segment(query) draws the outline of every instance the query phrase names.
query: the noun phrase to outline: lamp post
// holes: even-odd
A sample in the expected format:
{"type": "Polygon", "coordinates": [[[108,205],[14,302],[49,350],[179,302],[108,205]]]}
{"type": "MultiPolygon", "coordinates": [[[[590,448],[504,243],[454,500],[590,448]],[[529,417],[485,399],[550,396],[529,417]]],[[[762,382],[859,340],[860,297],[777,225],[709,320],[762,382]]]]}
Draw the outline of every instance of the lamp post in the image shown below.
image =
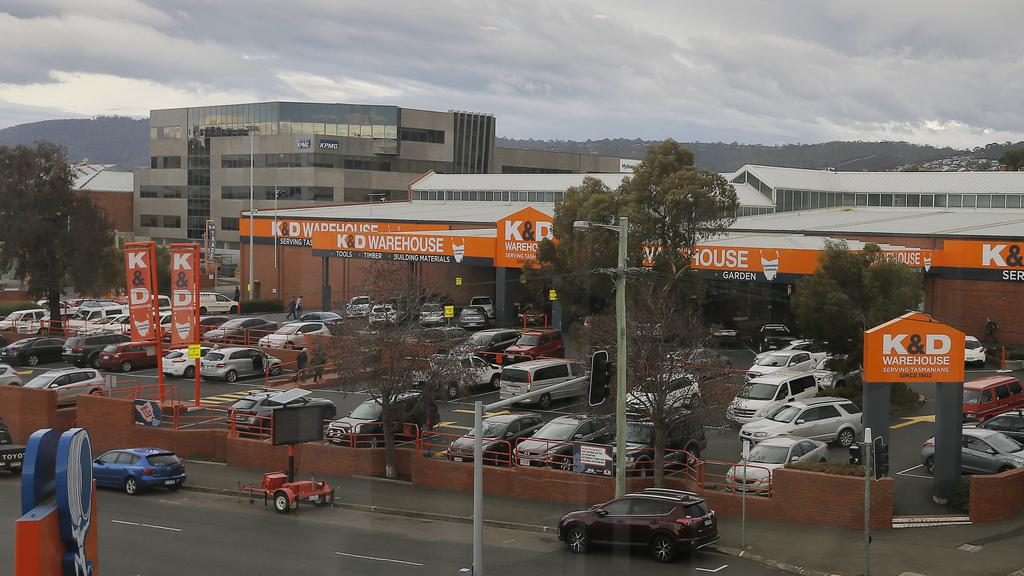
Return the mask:
{"type": "Polygon", "coordinates": [[[253,276],[254,272],[254,214],[255,210],[254,205],[254,132],[258,132],[258,127],[254,125],[248,127],[248,132],[250,148],[249,193],[249,259],[248,289],[247,291],[250,302],[254,299],[254,280],[253,276]]]}
{"type": "Polygon", "coordinates": [[[628,232],[628,218],[624,216],[619,218],[619,226],[594,223],[589,221],[575,221],[572,227],[576,230],[587,230],[593,227],[599,227],[615,231],[619,234],[618,251],[618,260],[616,272],[616,347],[617,351],[616,368],[616,437],[615,480],[616,498],[625,495],[626,482],[625,478],[626,468],[626,401],[627,395],[626,372],[626,315],[625,280],[628,232]]]}
{"type": "Polygon", "coordinates": [[[278,268],[278,230],[277,219],[278,201],[281,190],[275,186],[274,195],[274,225],[273,229],[274,249],[274,267],[276,271],[278,268]]]}

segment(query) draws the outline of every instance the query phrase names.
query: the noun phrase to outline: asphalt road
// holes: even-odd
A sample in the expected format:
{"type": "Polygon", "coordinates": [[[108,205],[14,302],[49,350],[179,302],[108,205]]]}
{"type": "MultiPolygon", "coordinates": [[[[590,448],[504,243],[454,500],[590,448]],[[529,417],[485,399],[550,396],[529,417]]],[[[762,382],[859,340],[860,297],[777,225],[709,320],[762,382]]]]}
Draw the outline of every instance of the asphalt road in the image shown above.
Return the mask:
{"type": "MultiPolygon", "coordinates": [[[[217,574],[223,576],[249,576],[256,574],[434,575],[468,575],[472,557],[472,530],[468,525],[328,509],[303,508],[298,514],[282,515],[235,498],[188,492],[152,492],[133,497],[107,490],[99,490],[97,499],[101,573],[146,576],[177,576],[181,574],[217,574]]],[[[484,565],[487,574],[502,576],[537,574],[596,575],[619,575],[638,572],[654,575],[712,572],[722,575],[765,576],[783,574],[745,560],[704,551],[682,556],[674,565],[657,564],[642,551],[596,550],[584,556],[572,555],[551,535],[490,528],[485,530],[484,565]]],[[[20,515],[17,478],[0,477],[0,555],[9,565],[14,556],[14,519],[20,515]]]]}

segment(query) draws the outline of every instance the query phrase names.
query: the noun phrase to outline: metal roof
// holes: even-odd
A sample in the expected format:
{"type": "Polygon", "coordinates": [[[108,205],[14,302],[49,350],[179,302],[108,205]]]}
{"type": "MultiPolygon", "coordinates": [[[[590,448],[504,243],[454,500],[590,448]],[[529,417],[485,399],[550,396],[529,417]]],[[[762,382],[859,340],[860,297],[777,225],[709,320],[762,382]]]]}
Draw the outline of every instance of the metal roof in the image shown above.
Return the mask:
{"type": "Polygon", "coordinates": [[[801,169],[752,165],[747,165],[735,173],[748,172],[773,188],[857,193],[984,194],[1024,194],[1024,172],[983,171],[979,172],[850,172],[801,169]]]}
{"type": "Polygon", "coordinates": [[[919,208],[871,207],[842,207],[836,208],[759,215],[738,218],[732,228],[732,234],[743,231],[752,232],[840,234],[866,234],[902,236],[1024,237],[1024,210],[919,208]]]}
{"type": "Polygon", "coordinates": [[[775,203],[769,198],[762,194],[754,187],[748,184],[740,183],[733,183],[736,192],[740,207],[762,207],[775,208],[775,203]]]}
{"type": "Polygon", "coordinates": [[[410,187],[412,191],[437,190],[506,191],[564,191],[573,186],[579,186],[587,176],[604,182],[609,188],[617,188],[629,173],[569,174],[444,174],[430,173],[413,183],[410,187]]]}
{"type": "MultiPolygon", "coordinates": [[[[825,249],[825,245],[828,240],[839,240],[839,238],[832,238],[825,236],[813,236],[798,234],[774,234],[756,233],[746,234],[733,231],[722,237],[699,243],[703,246],[716,246],[765,249],[792,249],[821,251],[825,249]]],[[[845,240],[850,250],[862,250],[866,243],[858,240],[845,240]]],[[[910,248],[899,245],[883,244],[877,244],[884,250],[916,250],[916,248],[910,248]]]]}
{"type": "Polygon", "coordinates": [[[78,164],[71,167],[74,173],[73,189],[83,191],[124,192],[132,193],[134,188],[134,172],[125,169],[113,164],[78,164]]]}
{"type": "MultiPolygon", "coordinates": [[[[466,201],[412,201],[317,207],[277,210],[278,218],[341,220],[363,221],[370,220],[416,222],[444,222],[493,225],[500,219],[528,206],[550,215],[554,215],[554,204],[541,202],[521,203],[466,201]]],[[[273,216],[273,210],[257,211],[258,216],[265,218],[273,216]]],[[[247,217],[249,211],[243,211],[242,216],[247,217]]]]}

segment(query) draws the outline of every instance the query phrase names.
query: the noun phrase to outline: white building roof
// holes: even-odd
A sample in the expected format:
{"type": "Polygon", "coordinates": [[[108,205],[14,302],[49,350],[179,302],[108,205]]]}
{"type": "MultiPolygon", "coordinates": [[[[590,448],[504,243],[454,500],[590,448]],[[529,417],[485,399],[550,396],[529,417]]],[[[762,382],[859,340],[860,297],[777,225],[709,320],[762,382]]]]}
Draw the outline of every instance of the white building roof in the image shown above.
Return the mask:
{"type": "Polygon", "coordinates": [[[767,214],[737,218],[732,231],[793,233],[890,235],[901,236],[1024,237],[1024,211],[991,209],[900,208],[894,207],[837,207],[837,208],[767,214]]]}
{"type": "Polygon", "coordinates": [[[75,176],[73,189],[81,191],[123,192],[132,193],[134,186],[134,173],[130,171],[113,164],[77,164],[72,167],[75,176]]]}
{"type": "Polygon", "coordinates": [[[626,173],[570,174],[444,174],[430,173],[415,182],[409,187],[414,191],[437,190],[503,191],[558,191],[563,192],[570,187],[581,185],[584,178],[589,177],[600,180],[613,189],[621,185],[623,178],[630,175],[626,173]]]}
{"type": "MultiPolygon", "coordinates": [[[[501,218],[529,206],[550,215],[554,215],[554,204],[541,202],[523,203],[464,201],[413,201],[302,208],[277,210],[278,218],[341,220],[361,221],[368,220],[415,222],[451,222],[455,223],[493,225],[501,218]]],[[[272,210],[256,212],[258,216],[267,217],[274,215],[272,210]]],[[[249,211],[243,211],[242,216],[247,217],[249,211]]]]}
{"type": "Polygon", "coordinates": [[[740,207],[761,207],[774,208],[775,204],[771,199],[762,194],[755,188],[749,184],[739,183],[733,183],[737,196],[740,207]]]}
{"type": "Polygon", "coordinates": [[[979,172],[850,172],[800,169],[752,165],[748,165],[737,171],[736,176],[745,170],[773,188],[856,193],[908,193],[931,194],[1024,194],[1024,172],[983,171],[979,172]]]}
{"type": "MultiPolygon", "coordinates": [[[[731,232],[725,236],[700,243],[706,246],[717,246],[768,249],[775,249],[824,250],[826,242],[830,240],[840,240],[836,238],[831,238],[824,236],[810,236],[798,234],[770,234],[731,232]]],[[[850,250],[860,250],[864,248],[865,242],[854,240],[845,240],[850,250]]],[[[916,250],[916,248],[908,248],[903,246],[880,243],[878,245],[884,250],[916,250]]]]}

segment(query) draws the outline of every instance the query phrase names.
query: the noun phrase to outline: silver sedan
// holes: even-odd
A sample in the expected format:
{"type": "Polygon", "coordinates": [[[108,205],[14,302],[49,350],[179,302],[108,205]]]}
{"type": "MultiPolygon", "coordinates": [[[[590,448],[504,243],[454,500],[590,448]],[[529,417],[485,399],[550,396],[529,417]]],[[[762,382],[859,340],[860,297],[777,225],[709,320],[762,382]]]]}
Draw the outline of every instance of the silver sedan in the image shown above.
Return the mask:
{"type": "Polygon", "coordinates": [[[823,463],[828,461],[828,448],[826,443],[815,440],[788,436],[780,436],[762,441],[750,450],[749,458],[738,463],[726,472],[726,487],[733,491],[768,495],[771,490],[771,477],[774,470],[796,463],[819,462],[823,463]]]}
{"type": "MultiPolygon", "coordinates": [[[[961,465],[962,472],[981,474],[993,474],[1024,467],[1024,445],[998,431],[975,428],[964,428],[962,432],[961,465]]],[[[921,455],[922,463],[930,473],[934,473],[935,459],[935,440],[933,436],[924,445],[921,455]]]]}

